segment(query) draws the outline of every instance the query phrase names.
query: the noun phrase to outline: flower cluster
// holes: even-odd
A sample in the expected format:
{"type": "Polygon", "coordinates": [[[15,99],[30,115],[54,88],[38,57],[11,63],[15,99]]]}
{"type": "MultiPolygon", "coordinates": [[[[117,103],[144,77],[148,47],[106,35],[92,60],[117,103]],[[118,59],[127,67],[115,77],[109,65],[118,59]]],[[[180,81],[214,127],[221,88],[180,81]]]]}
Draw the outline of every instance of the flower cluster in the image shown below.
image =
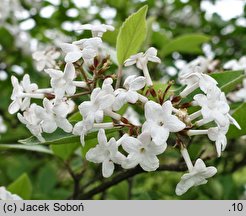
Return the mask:
{"type": "Polygon", "coordinates": [[[43,71],[46,67],[48,68],[52,68],[56,67],[56,61],[60,56],[60,52],[57,51],[53,48],[51,48],[49,47],[42,51],[37,51],[32,54],[33,59],[36,61],[36,67],[38,71],[43,71]]]}
{"type": "MultiPolygon", "coordinates": [[[[92,131],[98,131],[98,144],[90,148],[86,154],[86,159],[94,163],[102,163],[102,173],[104,177],[110,177],[113,173],[116,166],[120,166],[124,169],[130,169],[139,165],[142,169],[148,172],[158,170],[160,162],[158,156],[164,153],[168,146],[168,142],[171,132],[177,136],[176,145],[180,150],[190,172],[182,177],[176,189],[177,196],[183,194],[191,187],[206,183],[208,178],[214,175],[217,170],[213,167],[206,167],[202,159],[198,158],[193,166],[187,150],[186,145],[182,138],[197,135],[207,135],[210,140],[215,141],[217,153],[219,157],[226,146],[226,135],[230,123],[240,127],[230,114],[230,110],[224,94],[217,86],[217,82],[197,65],[190,67],[180,74],[180,82],[186,86],[179,95],[167,95],[172,83],[169,83],[166,89],[156,92],[149,71],[148,62],[161,63],[161,61],[157,56],[157,51],[153,46],[144,53],[142,52],[131,56],[123,63],[126,67],[136,65],[143,75],[129,75],[124,81],[122,86],[114,85],[116,78],[121,79],[114,74],[109,74],[108,70],[111,63],[109,58],[102,49],[103,45],[102,36],[104,32],[114,30],[113,26],[103,25],[82,25],[80,29],[91,30],[92,37],[68,43],[61,43],[60,47],[65,57],[65,65],[60,69],[49,68],[44,70],[50,77],[50,88],[40,90],[36,83],[31,83],[29,75],[24,76],[20,83],[16,77],[12,77],[13,91],[11,98],[12,102],[9,107],[9,112],[13,114],[18,112],[18,118],[40,142],[46,142],[42,133],[53,133],[57,128],[80,137],[82,147],[86,146],[85,136],[92,131]],[[187,98],[195,89],[200,89],[202,93],[196,94],[188,106],[198,106],[201,110],[190,114],[183,106],[182,98],[187,98]],[[74,126],[67,116],[74,112],[77,108],[83,120],[76,122],[74,126]],[[121,130],[121,136],[107,139],[106,130],[115,128],[121,130]],[[137,107],[143,110],[144,117],[140,122],[138,116],[132,107],[137,107]],[[213,121],[214,126],[206,129],[194,129],[203,126],[213,121]],[[73,99],[87,96],[88,100],[75,100],[73,99]],[[42,104],[32,101],[36,99],[42,99],[42,104]],[[128,106],[126,113],[121,113],[128,106]],[[75,106],[77,101],[81,103],[75,106]]],[[[51,62],[45,66],[53,66],[54,53],[34,53],[40,69],[45,67],[44,60],[48,58],[51,62]]]]}

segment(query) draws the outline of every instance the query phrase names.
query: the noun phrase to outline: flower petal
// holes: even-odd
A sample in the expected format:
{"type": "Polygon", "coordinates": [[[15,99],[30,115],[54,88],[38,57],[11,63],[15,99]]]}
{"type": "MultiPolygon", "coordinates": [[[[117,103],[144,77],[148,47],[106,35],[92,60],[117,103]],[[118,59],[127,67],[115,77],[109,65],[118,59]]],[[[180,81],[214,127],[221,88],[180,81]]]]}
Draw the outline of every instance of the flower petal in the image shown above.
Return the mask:
{"type": "Polygon", "coordinates": [[[107,138],[105,134],[105,131],[102,129],[100,129],[98,133],[98,141],[100,145],[102,145],[106,146],[107,144],[107,138]]]}
{"type": "Polygon", "coordinates": [[[81,51],[77,51],[75,52],[71,52],[67,53],[67,55],[65,57],[65,62],[69,63],[73,63],[79,60],[82,56],[82,52],[81,51]]]}
{"type": "Polygon", "coordinates": [[[146,82],[146,78],[142,76],[140,76],[136,78],[130,83],[130,88],[128,89],[135,91],[137,91],[141,89],[145,86],[146,82]]]}
{"type": "Polygon", "coordinates": [[[123,161],[122,166],[125,169],[129,169],[133,168],[137,166],[141,160],[140,156],[138,156],[140,155],[134,152],[130,153],[127,157],[126,160],[123,161]]]}
{"type": "Polygon", "coordinates": [[[151,121],[157,122],[161,121],[162,117],[166,114],[163,111],[163,110],[160,104],[158,104],[152,101],[148,101],[145,105],[145,118],[148,120],[153,120],[151,121]]]}
{"type": "Polygon", "coordinates": [[[19,111],[20,107],[20,105],[18,101],[16,100],[15,100],[9,105],[8,110],[8,112],[11,114],[13,114],[19,111]]]}
{"type": "Polygon", "coordinates": [[[165,118],[164,127],[169,128],[167,129],[171,132],[178,132],[184,129],[186,126],[182,121],[178,119],[179,118],[173,115],[169,116],[166,120],[165,118]]]}
{"type": "Polygon", "coordinates": [[[58,127],[62,129],[66,132],[68,133],[72,132],[73,127],[71,123],[65,118],[56,118],[56,122],[58,127]]]}
{"type": "Polygon", "coordinates": [[[152,126],[151,131],[151,135],[153,139],[152,139],[155,144],[158,145],[166,145],[166,142],[168,138],[169,134],[169,130],[167,128],[160,126],[152,126]]]}
{"type": "Polygon", "coordinates": [[[76,76],[75,69],[74,65],[72,63],[68,63],[65,65],[64,74],[64,79],[69,80],[73,80],[75,77],[76,76]]]}
{"type": "Polygon", "coordinates": [[[106,160],[102,163],[102,173],[105,178],[106,178],[110,177],[113,173],[114,169],[114,163],[112,161],[106,160]]]}
{"type": "Polygon", "coordinates": [[[123,139],[121,143],[122,143],[122,146],[124,150],[128,153],[134,152],[136,152],[134,153],[139,152],[139,147],[141,144],[141,143],[137,138],[131,137],[125,137],[127,138],[123,139]]]}
{"type": "Polygon", "coordinates": [[[157,157],[154,155],[146,154],[145,153],[144,158],[140,163],[140,165],[143,169],[144,170],[149,172],[151,171],[155,171],[159,166],[159,161],[157,157]]]}
{"type": "Polygon", "coordinates": [[[137,102],[138,98],[138,93],[134,91],[129,90],[126,95],[126,100],[130,103],[136,104],[135,103],[137,102]]]}

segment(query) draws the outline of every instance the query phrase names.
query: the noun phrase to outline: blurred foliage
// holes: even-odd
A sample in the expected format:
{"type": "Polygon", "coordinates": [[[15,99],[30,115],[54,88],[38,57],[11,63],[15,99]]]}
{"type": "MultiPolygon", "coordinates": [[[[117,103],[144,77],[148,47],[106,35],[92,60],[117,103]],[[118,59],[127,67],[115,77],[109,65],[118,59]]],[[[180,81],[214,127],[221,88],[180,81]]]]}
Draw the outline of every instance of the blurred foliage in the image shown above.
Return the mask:
{"type": "MultiPolygon", "coordinates": [[[[90,36],[88,31],[80,32],[73,30],[77,23],[90,23],[96,20],[104,23],[113,24],[117,29],[113,32],[107,32],[102,39],[111,46],[116,47],[118,32],[124,33],[124,28],[120,28],[125,19],[145,5],[148,5],[147,22],[147,36],[144,42],[136,45],[141,47],[141,51],[151,46],[155,47],[159,50],[158,55],[164,63],[160,66],[151,66],[155,72],[151,75],[158,81],[162,76],[167,76],[163,65],[174,66],[174,60],[181,59],[189,61],[204,53],[201,44],[208,43],[214,52],[216,59],[223,63],[231,59],[238,58],[246,53],[246,40],[245,27],[237,25],[237,18],[233,18],[228,21],[223,21],[218,14],[214,14],[210,20],[205,19],[205,12],[200,9],[201,1],[159,0],[140,1],[136,0],[91,0],[91,4],[87,7],[81,7],[72,0],[54,1],[59,3],[55,4],[50,1],[20,0],[20,7],[30,14],[23,18],[14,18],[19,6],[11,5],[12,9],[5,20],[0,22],[0,70],[6,71],[9,77],[4,81],[0,81],[0,113],[3,117],[8,128],[7,133],[1,135],[0,140],[3,145],[0,149],[0,185],[8,186],[9,190],[20,195],[27,199],[67,199],[72,196],[74,188],[74,182],[69,173],[70,169],[79,174],[82,166],[88,167],[85,173],[82,169],[83,177],[79,183],[91,187],[101,183],[100,166],[90,163],[86,164],[84,160],[85,151],[96,144],[95,134],[87,138],[87,147],[80,151],[78,137],[69,136],[61,141],[55,137],[60,131],[48,136],[47,149],[35,149],[34,144],[38,142],[32,138],[24,141],[13,149],[8,149],[8,144],[17,144],[18,140],[24,139],[30,136],[29,132],[18,121],[15,115],[11,116],[7,111],[10,99],[12,88],[10,81],[11,74],[20,78],[24,74],[18,74],[13,66],[20,66],[24,72],[30,74],[32,81],[38,83],[39,87],[46,87],[50,84],[48,77],[43,73],[37,72],[31,56],[33,44],[38,43],[38,49],[51,45],[55,45],[57,41],[70,41],[90,36]],[[30,20],[35,23],[34,27],[26,30],[18,27],[24,22],[30,20]],[[54,11],[50,17],[43,17],[42,10],[48,7],[52,7],[54,11]],[[229,26],[233,26],[234,30],[228,33],[224,30],[229,26]],[[107,17],[109,10],[116,16],[107,17]],[[69,15],[72,9],[76,12],[73,16],[69,15]],[[30,151],[21,150],[22,146],[30,151]],[[48,149],[50,144],[52,152],[48,149]]],[[[234,138],[229,141],[227,151],[219,158],[208,162],[218,167],[218,174],[205,185],[192,189],[181,197],[176,197],[174,191],[182,173],[172,172],[162,172],[144,173],[122,182],[110,188],[104,193],[94,196],[95,199],[236,199],[245,198],[246,169],[245,164],[246,153],[245,140],[238,139],[240,135],[245,135],[245,118],[240,118],[240,112],[245,111],[245,104],[239,104],[233,116],[240,122],[243,129],[240,133],[233,127],[228,137],[234,138]]],[[[215,150],[208,140],[197,138],[189,149],[193,160],[203,152],[208,155],[215,150]]],[[[170,149],[160,157],[161,162],[172,162],[180,156],[175,149],[170,149]]],[[[241,80],[240,74],[232,78],[236,74],[228,74],[225,88],[233,89],[241,80]],[[229,83],[232,79],[235,83],[229,83]]],[[[116,131],[110,131],[108,137],[117,136],[116,131]]],[[[70,119],[74,121],[78,120],[75,113],[70,119]]],[[[113,64],[112,71],[118,68],[113,64]]],[[[133,51],[138,49],[133,47],[133,51]]],[[[123,57],[119,57],[123,62],[123,57]]],[[[212,75],[216,78],[216,74],[212,75]]]]}

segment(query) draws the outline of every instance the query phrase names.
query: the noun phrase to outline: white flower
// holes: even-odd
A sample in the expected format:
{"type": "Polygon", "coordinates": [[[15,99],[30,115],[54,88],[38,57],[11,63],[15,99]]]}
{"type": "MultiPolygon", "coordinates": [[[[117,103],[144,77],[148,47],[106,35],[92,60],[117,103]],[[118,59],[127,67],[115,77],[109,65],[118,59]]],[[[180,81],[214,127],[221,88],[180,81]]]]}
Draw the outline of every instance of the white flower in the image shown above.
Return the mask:
{"type": "Polygon", "coordinates": [[[225,69],[240,70],[244,70],[246,73],[246,56],[242,56],[238,61],[233,59],[234,60],[231,60],[226,63],[225,63],[224,67],[225,69]]]}
{"type": "Polygon", "coordinates": [[[10,114],[13,114],[19,111],[19,110],[23,111],[27,109],[30,105],[31,98],[38,98],[40,99],[44,97],[44,95],[40,93],[34,93],[38,90],[38,86],[35,84],[30,82],[30,78],[28,74],[26,74],[23,78],[23,79],[20,84],[15,76],[13,76],[12,75],[11,80],[13,87],[13,91],[11,96],[11,100],[13,100],[13,101],[9,106],[8,110],[10,114]]]}
{"type": "MultiPolygon", "coordinates": [[[[116,98],[114,103],[113,106],[113,110],[119,110],[122,106],[128,102],[133,104],[137,102],[137,100],[144,98],[144,97],[137,93],[138,90],[142,89],[145,85],[146,81],[145,77],[139,76],[138,78],[136,75],[132,75],[127,77],[123,85],[125,89],[120,88],[115,91],[116,98]]],[[[145,102],[147,102],[147,98],[145,98],[144,103],[145,102]]]]}
{"type": "Polygon", "coordinates": [[[5,124],[4,123],[2,116],[0,116],[0,134],[3,133],[5,133],[7,130],[7,128],[5,124]]]}
{"type": "Polygon", "coordinates": [[[107,138],[103,129],[100,129],[98,133],[98,143],[95,148],[90,149],[87,153],[85,158],[89,161],[96,163],[102,163],[102,173],[104,177],[109,177],[113,174],[114,168],[114,163],[116,164],[120,164],[125,160],[125,156],[118,151],[119,142],[118,144],[115,139],[116,138],[112,138],[108,141],[107,142],[107,138]]]}
{"type": "Polygon", "coordinates": [[[37,68],[38,71],[42,71],[43,69],[47,67],[48,68],[54,68],[55,65],[56,67],[56,61],[60,56],[60,52],[59,52],[54,49],[47,49],[49,50],[41,51],[37,51],[32,54],[33,59],[36,60],[36,64],[37,68]]]}
{"type": "Polygon", "coordinates": [[[126,60],[124,64],[125,66],[129,66],[135,64],[139,69],[143,70],[146,64],[147,66],[148,61],[159,63],[162,61],[157,57],[157,51],[154,47],[150,47],[145,53],[141,52],[135,55],[132,55],[130,58],[126,60]]]}
{"type": "Polygon", "coordinates": [[[128,153],[129,153],[126,159],[122,164],[122,168],[128,169],[132,168],[138,165],[138,164],[146,171],[152,171],[156,170],[159,166],[159,161],[156,155],[158,155],[164,152],[166,147],[164,146],[166,145],[157,145],[153,142],[152,142],[150,134],[148,132],[144,132],[137,137],[138,138],[131,137],[127,137],[122,140],[122,146],[124,150],[128,153]]]}
{"type": "Polygon", "coordinates": [[[84,61],[89,64],[98,54],[98,49],[102,46],[102,42],[101,38],[97,37],[93,38],[87,39],[81,39],[83,40],[76,41],[71,44],[65,43],[61,43],[60,46],[63,51],[66,55],[65,57],[65,61],[68,63],[72,63],[77,61],[81,58],[83,58],[84,61]]]}
{"type": "Polygon", "coordinates": [[[209,166],[211,167],[206,167],[206,166],[201,158],[197,159],[194,166],[189,172],[189,173],[184,174],[181,178],[181,181],[177,184],[175,192],[179,196],[183,194],[188,191],[191,187],[200,185],[208,183],[207,182],[207,178],[209,178],[213,176],[217,173],[217,169],[215,167],[209,166]]]}
{"type": "Polygon", "coordinates": [[[194,99],[199,106],[201,106],[201,113],[204,119],[202,120],[205,122],[209,122],[214,120],[216,123],[222,127],[226,126],[228,122],[228,118],[227,113],[229,112],[230,108],[228,104],[227,103],[225,95],[223,92],[221,92],[219,88],[215,87],[215,88],[209,90],[207,94],[207,95],[200,94],[194,95],[194,99]]]}
{"type": "Polygon", "coordinates": [[[42,137],[42,133],[43,131],[41,125],[41,119],[37,116],[35,111],[37,106],[36,104],[31,104],[31,105],[22,115],[19,113],[18,112],[17,116],[21,123],[25,124],[26,126],[33,135],[37,137],[37,138],[40,142],[44,142],[46,140],[42,137]]]}
{"type": "Polygon", "coordinates": [[[71,96],[75,94],[76,90],[76,85],[80,85],[80,86],[84,85],[85,86],[84,82],[81,82],[81,84],[77,84],[80,83],[76,81],[72,81],[76,78],[76,74],[75,69],[72,63],[67,63],[64,70],[64,74],[62,71],[54,69],[46,69],[45,71],[51,78],[51,85],[54,91],[55,95],[57,99],[62,99],[65,94],[65,93],[69,96],[71,96]]]}
{"type": "Polygon", "coordinates": [[[177,132],[183,130],[186,126],[185,124],[174,115],[172,115],[172,111],[173,109],[172,105],[170,101],[166,101],[162,106],[152,101],[148,101],[145,105],[145,115],[146,121],[143,125],[143,131],[151,132],[150,133],[154,143],[155,142],[158,145],[162,145],[167,146],[166,142],[169,136],[169,132],[177,132]]]}
{"type": "Polygon", "coordinates": [[[235,97],[234,102],[236,98],[236,101],[241,101],[242,100],[246,102],[246,79],[244,79],[243,82],[243,87],[239,90],[236,92],[235,92],[233,96],[235,97]]]}
{"type": "Polygon", "coordinates": [[[181,97],[185,97],[195,90],[199,87],[204,93],[206,93],[217,85],[217,81],[208,75],[203,73],[202,72],[200,68],[200,67],[197,66],[190,70],[190,71],[191,72],[180,75],[179,79],[182,84],[187,85],[186,87],[180,94],[181,97]]]}
{"type": "Polygon", "coordinates": [[[113,104],[115,100],[115,97],[111,94],[106,91],[99,88],[96,88],[92,91],[91,96],[91,100],[89,101],[85,101],[80,104],[79,107],[80,112],[84,119],[90,118],[93,119],[93,123],[95,120],[98,124],[99,123],[103,121],[104,114],[104,111],[110,108],[113,104]]]}
{"type": "MultiPolygon", "coordinates": [[[[57,128],[58,127],[62,129],[66,132],[71,132],[73,128],[71,124],[66,118],[67,115],[69,111],[69,109],[64,106],[64,104],[59,108],[56,109],[54,101],[51,101],[46,98],[44,98],[43,103],[43,107],[39,106],[37,106],[35,111],[37,116],[42,120],[41,122],[41,126],[44,132],[49,133],[53,133],[57,128]]],[[[68,104],[67,107],[69,106],[68,104]]]]}
{"type": "Polygon", "coordinates": [[[104,32],[109,31],[114,31],[115,29],[114,27],[110,25],[100,24],[84,24],[79,27],[79,30],[91,30],[93,38],[94,37],[102,37],[104,32]]]}
{"type": "Polygon", "coordinates": [[[135,55],[130,56],[130,58],[126,60],[124,64],[125,66],[129,66],[135,64],[136,64],[137,68],[143,70],[144,75],[146,79],[147,86],[152,86],[153,84],[150,76],[149,73],[147,65],[148,61],[159,63],[161,63],[161,61],[157,56],[157,51],[154,47],[150,47],[145,53],[142,52],[135,55]]]}
{"type": "Polygon", "coordinates": [[[7,200],[5,201],[10,200],[21,200],[23,199],[19,196],[15,194],[13,194],[7,190],[6,189],[6,188],[2,186],[1,188],[0,186],[0,200],[7,200]]]}
{"type": "Polygon", "coordinates": [[[89,131],[93,128],[94,119],[92,115],[90,116],[89,116],[83,120],[79,122],[78,122],[74,125],[73,132],[74,135],[79,135],[80,137],[80,141],[83,147],[85,144],[85,137],[89,131]]]}
{"type": "Polygon", "coordinates": [[[221,156],[221,152],[225,150],[227,143],[227,141],[226,134],[229,128],[227,125],[227,127],[221,128],[222,127],[217,127],[209,128],[208,131],[208,136],[211,141],[215,141],[217,153],[219,158],[221,156]]]}
{"type": "Polygon", "coordinates": [[[80,136],[80,140],[83,147],[85,144],[85,136],[93,129],[97,130],[100,129],[110,129],[114,128],[114,124],[110,122],[104,123],[98,123],[92,124],[94,123],[93,119],[88,117],[88,118],[85,119],[81,121],[76,123],[73,129],[73,133],[74,135],[78,135],[80,136]]]}
{"type": "Polygon", "coordinates": [[[205,56],[200,56],[198,57],[182,67],[182,68],[178,75],[181,77],[181,84],[182,82],[182,77],[193,72],[195,67],[198,66],[200,67],[201,73],[207,73],[209,71],[213,71],[214,69],[215,63],[217,63],[218,62],[214,61],[210,58],[204,57],[205,56]]]}
{"type": "Polygon", "coordinates": [[[61,98],[63,99],[56,100],[54,101],[53,112],[58,116],[60,116],[66,118],[67,115],[73,112],[75,108],[75,104],[73,100],[65,98],[61,98]]]}

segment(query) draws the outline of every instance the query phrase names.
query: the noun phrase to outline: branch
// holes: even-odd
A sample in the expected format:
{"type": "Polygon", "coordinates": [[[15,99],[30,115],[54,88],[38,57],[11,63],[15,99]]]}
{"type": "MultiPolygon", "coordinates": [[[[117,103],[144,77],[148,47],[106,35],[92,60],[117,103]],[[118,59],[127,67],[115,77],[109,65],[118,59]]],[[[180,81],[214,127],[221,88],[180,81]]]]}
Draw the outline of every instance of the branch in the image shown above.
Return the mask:
{"type": "MultiPolygon", "coordinates": [[[[87,192],[84,193],[79,196],[79,199],[90,199],[95,195],[102,192],[115,185],[129,178],[137,175],[141,173],[145,173],[145,172],[140,166],[136,166],[138,167],[129,170],[125,170],[117,174],[111,178],[110,179],[106,179],[101,185],[97,186],[96,186],[87,192]]],[[[157,170],[158,171],[183,171],[187,170],[185,163],[181,162],[183,163],[170,164],[164,165],[165,164],[161,165],[160,166],[157,170]]]]}
{"type": "Polygon", "coordinates": [[[117,75],[117,79],[115,89],[119,88],[120,86],[123,73],[122,65],[119,65],[117,75]]]}

